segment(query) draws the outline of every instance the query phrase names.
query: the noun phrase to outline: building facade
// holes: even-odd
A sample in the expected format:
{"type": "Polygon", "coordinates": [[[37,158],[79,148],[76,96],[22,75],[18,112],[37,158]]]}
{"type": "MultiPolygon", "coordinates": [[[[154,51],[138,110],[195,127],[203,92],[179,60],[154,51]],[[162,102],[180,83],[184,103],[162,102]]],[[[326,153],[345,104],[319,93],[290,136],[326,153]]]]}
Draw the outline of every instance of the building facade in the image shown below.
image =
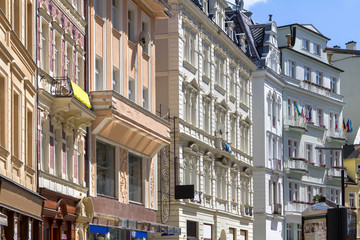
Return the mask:
{"type": "Polygon", "coordinates": [[[0,27],[1,31],[0,38],[0,233],[3,238],[10,239],[28,239],[39,238],[41,234],[42,207],[44,199],[37,192],[37,168],[35,156],[36,96],[36,88],[35,39],[35,5],[34,1],[10,1],[0,1],[0,27]]]}
{"type": "Polygon", "coordinates": [[[160,229],[156,222],[158,195],[158,169],[157,160],[159,151],[170,144],[169,123],[165,120],[156,115],[155,94],[156,89],[155,68],[155,48],[154,41],[155,19],[169,17],[169,7],[165,1],[147,1],[117,0],[113,1],[91,0],[89,4],[89,19],[88,23],[89,41],[89,79],[92,105],[97,116],[91,127],[91,135],[89,142],[91,149],[89,192],[94,206],[94,217],[90,227],[90,238],[122,239],[147,238],[148,232],[160,233],[160,229]]]}
{"type": "MultiPolygon", "coordinates": [[[[168,239],[253,239],[253,161],[252,84],[251,75],[256,66],[245,54],[245,45],[236,34],[234,21],[227,18],[225,12],[228,5],[224,0],[212,1],[170,0],[173,18],[156,21],[156,44],[162,47],[157,49],[156,76],[157,83],[156,102],[171,109],[171,138],[170,193],[170,205],[166,217],[159,212],[158,218],[170,225],[181,228],[181,235],[168,239]],[[174,199],[175,185],[194,185],[194,199],[174,199]]],[[[160,202],[160,207],[165,203],[160,202]]]]}
{"type": "Polygon", "coordinates": [[[340,150],[345,142],[345,137],[342,129],[343,109],[344,105],[343,98],[340,94],[340,75],[342,71],[329,63],[327,56],[323,51],[329,39],[324,36],[312,25],[293,24],[278,28],[278,40],[281,53],[283,78],[287,82],[283,94],[283,110],[284,170],[285,174],[284,181],[284,200],[286,229],[285,233],[286,239],[301,239],[301,212],[311,204],[315,195],[322,195],[334,202],[340,203],[341,195],[341,179],[342,151],[340,150]]]}
{"type": "Polygon", "coordinates": [[[87,195],[88,191],[87,184],[88,180],[85,168],[87,161],[87,129],[95,118],[86,90],[88,88],[86,70],[86,40],[85,1],[67,1],[53,0],[49,1],[37,0],[37,57],[38,73],[37,140],[37,150],[39,174],[39,193],[46,198],[42,212],[43,222],[43,239],[85,239],[87,234],[88,224],[92,216],[92,204],[87,195]]]}
{"type": "Polygon", "coordinates": [[[331,47],[326,48],[325,51],[328,55],[333,65],[345,71],[340,74],[341,80],[341,93],[344,97],[344,101],[346,105],[344,109],[344,118],[347,125],[347,119],[351,120],[353,132],[347,132],[347,140],[348,144],[359,144],[360,142],[358,138],[356,143],[355,141],[360,125],[360,121],[359,123],[360,116],[357,110],[358,95],[355,90],[359,87],[359,83],[360,69],[357,67],[360,63],[360,50],[356,50],[356,42],[352,41],[346,43],[345,50],[337,46],[331,47]]]}

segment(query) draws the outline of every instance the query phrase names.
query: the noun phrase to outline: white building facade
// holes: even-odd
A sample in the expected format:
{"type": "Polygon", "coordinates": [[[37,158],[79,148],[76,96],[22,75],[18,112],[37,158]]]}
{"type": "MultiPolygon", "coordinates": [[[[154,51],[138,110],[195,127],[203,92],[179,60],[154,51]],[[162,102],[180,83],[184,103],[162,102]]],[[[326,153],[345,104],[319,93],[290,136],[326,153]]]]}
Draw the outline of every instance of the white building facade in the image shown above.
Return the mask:
{"type": "Polygon", "coordinates": [[[221,0],[211,1],[169,0],[174,18],[156,21],[156,44],[161,47],[157,49],[156,77],[157,83],[157,105],[162,104],[170,109],[172,120],[171,145],[171,173],[170,178],[171,198],[168,224],[181,228],[181,235],[168,239],[253,239],[253,159],[252,86],[251,74],[256,67],[240,48],[234,30],[233,22],[226,20],[225,14],[226,2],[221,0]],[[194,199],[177,200],[173,198],[175,185],[194,185],[195,193],[194,199]],[[176,165],[174,173],[173,159],[176,165]]]}
{"type": "Polygon", "coordinates": [[[287,84],[284,89],[283,95],[284,143],[284,205],[286,229],[285,233],[286,239],[301,239],[301,212],[307,208],[313,201],[313,197],[318,194],[325,196],[330,200],[340,204],[341,198],[341,171],[342,159],[341,152],[337,149],[342,147],[345,142],[345,137],[342,129],[343,109],[344,105],[343,98],[340,94],[340,74],[341,70],[329,64],[327,56],[323,51],[329,39],[324,36],[312,25],[304,25],[294,24],[278,28],[278,37],[282,58],[282,69],[283,77],[287,84]]]}

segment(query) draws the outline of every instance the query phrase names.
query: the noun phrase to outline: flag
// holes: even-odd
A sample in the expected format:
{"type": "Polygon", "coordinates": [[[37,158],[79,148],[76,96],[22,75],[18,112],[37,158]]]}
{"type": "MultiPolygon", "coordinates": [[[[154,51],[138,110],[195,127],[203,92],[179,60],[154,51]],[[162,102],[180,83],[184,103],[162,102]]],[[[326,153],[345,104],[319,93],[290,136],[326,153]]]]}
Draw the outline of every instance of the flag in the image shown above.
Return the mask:
{"type": "Polygon", "coordinates": [[[304,112],[302,107],[301,116],[303,118],[305,118],[304,112]]]}
{"type": "Polygon", "coordinates": [[[300,116],[300,112],[296,103],[294,107],[295,114],[298,118],[300,116]]]}
{"type": "Polygon", "coordinates": [[[309,113],[309,117],[308,121],[311,122],[312,120],[312,108],[310,108],[309,113]]]}
{"type": "Polygon", "coordinates": [[[350,125],[349,118],[346,125],[346,130],[347,128],[346,132],[350,132],[350,125]]]}
{"type": "Polygon", "coordinates": [[[350,127],[350,133],[354,132],[353,131],[352,122],[350,119],[350,125],[349,123],[350,127]]]}
{"type": "Polygon", "coordinates": [[[338,130],[338,121],[336,121],[335,124],[335,130],[338,130]]]}
{"type": "Polygon", "coordinates": [[[346,130],[345,121],[343,118],[343,125],[342,123],[343,131],[345,131],[346,130]]]}

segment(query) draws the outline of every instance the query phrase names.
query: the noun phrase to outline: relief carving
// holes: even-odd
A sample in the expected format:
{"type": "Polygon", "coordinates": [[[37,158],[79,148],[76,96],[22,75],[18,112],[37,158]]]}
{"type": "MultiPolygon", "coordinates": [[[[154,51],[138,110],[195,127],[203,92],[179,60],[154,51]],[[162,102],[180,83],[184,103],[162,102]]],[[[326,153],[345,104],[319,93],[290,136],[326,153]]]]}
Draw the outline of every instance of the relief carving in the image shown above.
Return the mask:
{"type": "Polygon", "coordinates": [[[127,150],[123,149],[120,148],[120,195],[119,193],[120,202],[124,203],[128,203],[128,178],[127,174],[128,164],[128,154],[127,150]]]}

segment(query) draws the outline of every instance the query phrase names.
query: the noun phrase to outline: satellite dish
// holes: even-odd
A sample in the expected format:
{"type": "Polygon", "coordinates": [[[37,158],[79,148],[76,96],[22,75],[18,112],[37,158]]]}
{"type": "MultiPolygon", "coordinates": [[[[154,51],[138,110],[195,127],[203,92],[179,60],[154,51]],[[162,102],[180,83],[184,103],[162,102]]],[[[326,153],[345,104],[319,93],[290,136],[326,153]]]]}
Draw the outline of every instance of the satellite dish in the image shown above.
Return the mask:
{"type": "Polygon", "coordinates": [[[139,40],[137,41],[141,44],[140,45],[144,47],[145,46],[149,43],[150,39],[150,35],[148,31],[144,30],[142,31],[141,31],[139,35],[139,40]]]}
{"type": "Polygon", "coordinates": [[[217,132],[221,133],[219,134],[221,135],[225,133],[225,125],[222,123],[220,123],[217,127],[217,132]]]}

